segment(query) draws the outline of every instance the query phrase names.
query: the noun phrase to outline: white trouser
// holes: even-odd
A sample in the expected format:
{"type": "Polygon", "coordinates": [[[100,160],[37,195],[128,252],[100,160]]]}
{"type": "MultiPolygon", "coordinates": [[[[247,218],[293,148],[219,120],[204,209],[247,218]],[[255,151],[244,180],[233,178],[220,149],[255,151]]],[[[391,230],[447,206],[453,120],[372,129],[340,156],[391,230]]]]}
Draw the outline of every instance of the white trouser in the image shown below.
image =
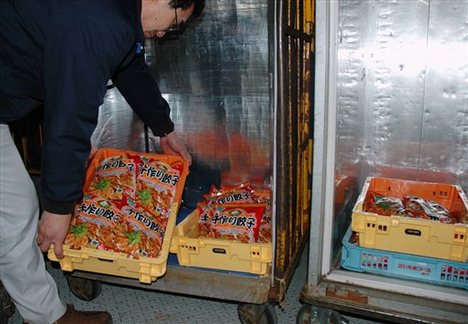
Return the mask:
{"type": "Polygon", "coordinates": [[[16,147],[13,141],[7,125],[0,123],[0,279],[11,297],[20,313],[26,322],[37,324],[52,323],[62,316],[66,310],[66,306],[60,301],[56,285],[53,279],[46,270],[43,255],[35,241],[36,235],[39,211],[38,200],[34,185],[26,170],[16,147]]]}

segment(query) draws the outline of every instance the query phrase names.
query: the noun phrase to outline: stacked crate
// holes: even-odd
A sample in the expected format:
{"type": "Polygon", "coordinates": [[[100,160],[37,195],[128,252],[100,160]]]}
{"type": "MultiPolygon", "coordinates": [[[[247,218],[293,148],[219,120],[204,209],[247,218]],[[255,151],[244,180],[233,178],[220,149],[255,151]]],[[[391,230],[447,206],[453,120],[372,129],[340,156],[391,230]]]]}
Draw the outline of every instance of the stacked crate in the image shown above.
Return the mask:
{"type": "Polygon", "coordinates": [[[463,288],[468,288],[468,202],[465,194],[459,186],[447,184],[419,182],[395,179],[370,177],[366,181],[353,210],[351,228],[343,240],[342,267],[352,270],[406,278],[463,288]],[[374,192],[383,196],[401,198],[406,195],[412,195],[436,202],[449,210],[457,221],[453,223],[442,223],[436,220],[414,218],[396,215],[387,216],[364,211],[364,203],[369,192],[374,192]],[[356,245],[349,241],[355,241],[356,245]]]}

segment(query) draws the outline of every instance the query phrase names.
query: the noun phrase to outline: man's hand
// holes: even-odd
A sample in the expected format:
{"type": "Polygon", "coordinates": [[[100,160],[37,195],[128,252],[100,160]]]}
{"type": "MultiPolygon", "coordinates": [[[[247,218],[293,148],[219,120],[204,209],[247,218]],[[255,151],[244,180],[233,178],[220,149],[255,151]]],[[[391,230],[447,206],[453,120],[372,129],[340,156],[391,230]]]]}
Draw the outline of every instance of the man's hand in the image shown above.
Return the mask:
{"type": "Polygon", "coordinates": [[[164,153],[166,154],[173,155],[177,155],[181,156],[184,160],[188,161],[190,166],[192,160],[191,156],[188,152],[185,146],[179,138],[175,131],[173,131],[166,136],[160,138],[160,142],[164,153]]]}
{"type": "Polygon", "coordinates": [[[54,246],[54,251],[56,255],[59,259],[63,259],[63,243],[68,232],[71,219],[71,214],[64,215],[56,214],[44,211],[38,225],[38,235],[36,241],[40,248],[42,252],[47,252],[51,244],[55,245],[54,246]]]}

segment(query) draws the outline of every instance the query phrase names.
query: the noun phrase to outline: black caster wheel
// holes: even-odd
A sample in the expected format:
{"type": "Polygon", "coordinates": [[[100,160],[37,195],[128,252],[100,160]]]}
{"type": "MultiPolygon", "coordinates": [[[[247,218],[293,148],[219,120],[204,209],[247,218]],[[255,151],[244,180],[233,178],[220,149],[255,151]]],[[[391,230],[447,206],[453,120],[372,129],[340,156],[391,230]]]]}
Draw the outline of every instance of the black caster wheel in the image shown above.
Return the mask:
{"type": "Polygon", "coordinates": [[[101,293],[102,287],[101,283],[96,281],[82,278],[75,277],[71,275],[66,275],[66,277],[70,291],[78,298],[85,301],[91,301],[98,297],[101,293]]]}
{"type": "Polygon", "coordinates": [[[342,317],[339,313],[335,311],[309,305],[305,304],[301,308],[298,313],[296,319],[296,324],[320,324],[324,323],[335,324],[347,324],[350,322],[346,318],[342,317]]]}
{"type": "Polygon", "coordinates": [[[276,324],[278,320],[275,309],[273,304],[268,303],[264,304],[259,304],[261,305],[253,304],[238,304],[238,314],[241,324],[276,324]]]}
{"type": "Polygon", "coordinates": [[[310,324],[312,319],[312,309],[311,305],[302,305],[302,306],[299,311],[296,318],[296,324],[310,324]]]}
{"type": "Polygon", "coordinates": [[[8,321],[10,317],[14,314],[16,309],[9,295],[1,282],[0,283],[0,324],[8,324],[8,321]]]}

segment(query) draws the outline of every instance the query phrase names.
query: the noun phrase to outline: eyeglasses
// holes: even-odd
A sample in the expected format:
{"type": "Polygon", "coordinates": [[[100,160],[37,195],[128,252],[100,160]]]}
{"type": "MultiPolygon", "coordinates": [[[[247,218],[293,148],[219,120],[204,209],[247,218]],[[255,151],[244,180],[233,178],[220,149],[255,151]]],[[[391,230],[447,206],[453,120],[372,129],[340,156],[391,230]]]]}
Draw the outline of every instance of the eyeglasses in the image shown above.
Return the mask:
{"type": "Polygon", "coordinates": [[[182,28],[181,27],[182,23],[180,26],[178,22],[177,12],[177,8],[174,8],[175,16],[175,23],[169,27],[169,28],[165,30],[166,33],[177,32],[181,31],[182,28]]]}

